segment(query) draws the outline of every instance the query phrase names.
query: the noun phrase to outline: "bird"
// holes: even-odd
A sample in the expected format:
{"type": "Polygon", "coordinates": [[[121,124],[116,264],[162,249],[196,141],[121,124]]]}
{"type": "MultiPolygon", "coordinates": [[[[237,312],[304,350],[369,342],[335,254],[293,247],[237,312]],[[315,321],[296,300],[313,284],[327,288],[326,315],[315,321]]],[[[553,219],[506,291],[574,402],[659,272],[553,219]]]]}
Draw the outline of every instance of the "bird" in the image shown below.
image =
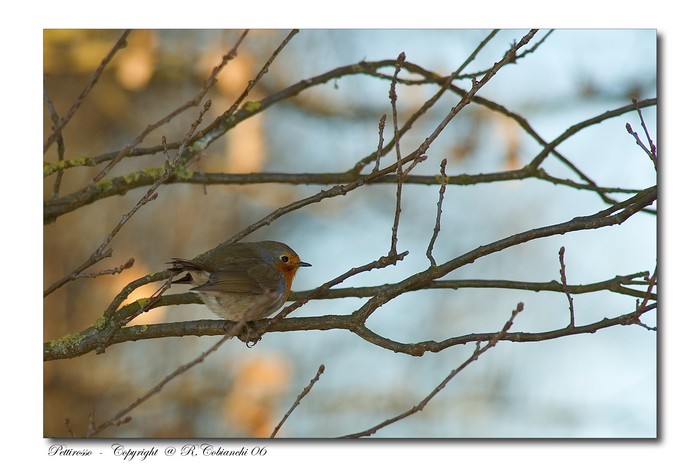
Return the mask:
{"type": "Polygon", "coordinates": [[[312,265],[300,260],[297,253],[286,244],[275,241],[224,243],[190,260],[179,258],[172,258],[170,270],[174,275],[186,274],[171,283],[193,285],[191,291],[197,293],[208,308],[216,315],[226,320],[248,322],[268,317],[281,308],[290,294],[292,283],[297,271],[301,267],[308,267],[312,265]]]}

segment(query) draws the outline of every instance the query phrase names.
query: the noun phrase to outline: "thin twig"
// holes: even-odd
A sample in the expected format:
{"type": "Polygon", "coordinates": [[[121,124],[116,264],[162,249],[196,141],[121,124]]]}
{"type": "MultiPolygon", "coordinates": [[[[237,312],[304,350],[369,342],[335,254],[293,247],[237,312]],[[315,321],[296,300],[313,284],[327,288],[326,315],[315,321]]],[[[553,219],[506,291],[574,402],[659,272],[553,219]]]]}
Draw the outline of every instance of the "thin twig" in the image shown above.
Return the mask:
{"type": "Polygon", "coordinates": [[[512,312],[511,316],[500,331],[494,335],[488,342],[486,346],[482,347],[478,341],[475,349],[471,356],[455,369],[451,371],[445,379],[429,394],[415,406],[394,417],[388,419],[364,431],[343,436],[342,438],[358,438],[372,435],[382,428],[397,422],[419,411],[423,410],[428,403],[459,373],[465,368],[479,358],[484,353],[495,346],[507,333],[512,325],[515,318],[524,308],[523,303],[518,303],[516,307],[512,312]]]}
{"type": "Polygon", "coordinates": [[[626,123],[625,127],[628,133],[633,136],[638,146],[640,146],[648,156],[656,169],[657,165],[657,149],[651,137],[647,128],[637,100],[633,99],[633,104],[636,109],[646,136],[649,146],[649,148],[642,142],[639,136],[632,128],[631,123],[626,123]]]}
{"type": "MultiPolygon", "coordinates": [[[[535,52],[554,31],[554,29],[549,31],[531,47],[518,54],[513,57],[511,63],[515,63],[522,58],[535,52]]],[[[435,83],[440,83],[440,80],[436,80],[433,78],[424,78],[426,79],[419,80],[399,79],[400,84],[413,85],[435,83]]],[[[458,80],[471,79],[485,74],[488,70],[481,70],[481,71],[459,74],[453,79],[456,81],[458,80]]],[[[388,76],[378,73],[374,76],[389,79],[388,76]]],[[[491,31],[494,35],[498,30],[491,31]]]]}
{"type": "MultiPolygon", "coordinates": [[[[163,285],[160,286],[145,302],[141,300],[139,301],[140,307],[132,313],[127,316],[121,317],[117,319],[113,319],[104,327],[106,328],[105,335],[95,350],[97,354],[104,353],[106,348],[111,345],[112,339],[115,333],[129,322],[139,315],[148,311],[154,306],[167,290],[171,287],[173,276],[172,273],[163,285]]],[[[110,315],[103,315],[103,317],[112,318],[110,315]]]]}
{"type": "Polygon", "coordinates": [[[654,272],[648,281],[648,286],[641,302],[637,301],[636,311],[637,313],[635,319],[636,323],[650,330],[656,330],[656,327],[651,328],[651,327],[645,325],[639,320],[639,316],[646,307],[650,299],[654,298],[653,290],[656,285],[657,281],[657,269],[656,266],[654,272]]]}
{"type": "Polygon", "coordinates": [[[378,126],[379,139],[376,154],[376,161],[375,166],[372,173],[379,171],[381,155],[384,142],[383,132],[385,127],[386,119],[386,114],[383,114],[380,118],[378,126]]]}
{"type": "Polygon", "coordinates": [[[104,248],[106,249],[97,248],[99,249],[92,253],[88,259],[74,269],[74,271],[68,274],[51,284],[44,292],[43,296],[46,297],[67,283],[76,279],[79,277],[81,272],[106,258],[111,257],[113,252],[111,248],[104,248]]]}
{"type": "Polygon", "coordinates": [[[654,162],[656,162],[657,154],[657,149],[650,134],[648,130],[643,116],[640,108],[638,104],[638,99],[633,99],[633,103],[636,109],[640,119],[641,124],[647,138],[651,152],[652,153],[654,162]]]}
{"type": "MultiPolygon", "coordinates": [[[[497,34],[498,30],[492,30],[480,43],[463,63],[451,74],[440,81],[441,88],[417,110],[406,122],[402,129],[386,147],[387,151],[396,143],[398,136],[405,133],[419,117],[425,114],[439,99],[447,90],[451,88],[452,83],[467,66],[475,59],[478,54],[493,38],[497,34]]],[[[378,154],[373,154],[364,158],[353,167],[349,172],[359,174],[364,167],[377,157],[380,157],[385,153],[381,152],[378,154]]],[[[398,77],[391,76],[392,81],[399,81],[398,77]]],[[[489,70],[493,71],[496,66],[496,64],[489,70]]],[[[406,65],[404,60],[402,66],[406,65]]],[[[396,67],[396,62],[392,66],[396,67]]]]}
{"type": "Polygon", "coordinates": [[[644,144],[640,139],[639,135],[634,131],[630,123],[626,123],[625,127],[628,133],[633,136],[635,140],[637,145],[640,146],[653,162],[655,163],[654,157],[651,151],[644,144]]]}
{"type": "MultiPolygon", "coordinates": [[[[58,164],[59,168],[57,172],[57,175],[51,197],[52,200],[58,198],[64,169],[60,168],[64,160],[65,146],[62,131],[58,130],[56,138],[57,142],[58,164]]],[[[54,128],[58,128],[60,125],[60,118],[51,99],[45,85],[44,90],[44,96],[51,118],[54,128]]]]}
{"type": "MultiPolygon", "coordinates": [[[[204,116],[211,106],[211,101],[207,100],[200,112],[198,117],[191,125],[190,129],[183,139],[177,155],[172,163],[167,161],[164,163],[165,171],[161,177],[152,185],[146,193],[132,209],[128,214],[124,216],[98,249],[105,248],[110,241],[115,237],[117,233],[130,218],[144,205],[148,202],[156,199],[157,195],[156,191],[163,182],[168,179],[173,172],[180,164],[180,160],[184,153],[185,148],[189,143],[195,130],[201,123],[204,116]]],[[[152,305],[169,287],[172,279],[172,275],[170,275],[167,281],[151,299],[141,308],[137,314],[130,317],[132,319],[142,313],[149,310],[152,305]]],[[[129,321],[123,321],[116,324],[120,327],[129,321]]],[[[117,330],[117,326],[113,326],[112,333],[117,330]]],[[[100,353],[101,347],[97,352],[100,353]]],[[[112,337],[110,335],[107,340],[112,337]]]]}
{"type": "Polygon", "coordinates": [[[560,273],[561,280],[562,286],[567,298],[569,306],[570,316],[570,320],[569,327],[574,328],[575,324],[574,303],[568,287],[566,277],[564,257],[566,247],[562,246],[559,251],[560,273]]]}
{"type": "Polygon", "coordinates": [[[200,131],[195,138],[200,146],[206,146],[209,142],[214,140],[226,133],[232,126],[227,122],[232,119],[238,110],[241,104],[247,97],[252,90],[268,71],[271,64],[292,39],[300,30],[293,28],[285,38],[273,52],[254,78],[248,82],[246,87],[236,100],[223,114],[218,117],[207,127],[200,131]]]}
{"type": "MultiPolygon", "coordinates": [[[[450,111],[442,120],[431,134],[427,137],[419,147],[417,157],[421,156],[426,153],[433,141],[441,134],[444,129],[455,117],[462,109],[470,103],[477,92],[488,82],[494,77],[499,70],[511,61],[517,50],[526,45],[536,33],[537,29],[532,29],[525,35],[507,51],[502,59],[495,63],[484,75],[481,80],[473,79],[471,88],[450,111]]],[[[466,66],[475,55],[476,50],[463,65],[466,66]]],[[[449,80],[444,88],[446,90],[450,82],[449,80]]]]}
{"type": "Polygon", "coordinates": [[[134,258],[129,258],[125,263],[115,268],[111,268],[100,271],[94,273],[90,273],[78,274],[75,278],[94,278],[105,275],[114,275],[119,274],[125,270],[131,268],[135,262],[134,258]]]}
{"type": "Polygon", "coordinates": [[[342,274],[326,282],[312,291],[307,295],[299,299],[286,307],[271,319],[267,323],[260,331],[261,336],[269,328],[275,325],[295,310],[317,297],[322,295],[332,287],[341,283],[349,278],[361,273],[368,272],[372,270],[384,268],[393,265],[402,260],[408,255],[408,250],[397,255],[389,256],[384,256],[358,267],[354,267],[342,274]]]}
{"type": "MultiPolygon", "coordinates": [[[[553,153],[554,149],[564,141],[585,128],[601,122],[610,118],[615,117],[635,109],[634,105],[630,104],[613,110],[607,111],[586,120],[577,123],[571,126],[556,138],[548,143],[544,145],[543,149],[532,159],[528,165],[532,169],[538,169],[550,153],[553,153]]],[[[656,105],[656,98],[643,101],[644,106],[652,105],[656,105]]]]}
{"type": "Polygon", "coordinates": [[[231,328],[227,330],[223,337],[198,357],[179,367],[164,378],[143,395],[121,410],[112,417],[96,427],[92,427],[88,430],[87,437],[91,437],[111,426],[117,426],[125,421],[124,417],[137,407],[162,390],[162,388],[175,378],[203,361],[221,347],[227,341],[239,333],[246,323],[241,321],[236,323],[224,322],[228,325],[233,324],[231,328]]]}
{"type": "Polygon", "coordinates": [[[352,314],[362,322],[366,321],[379,307],[407,291],[420,289],[428,283],[480,258],[504,249],[539,238],[543,238],[568,232],[601,228],[601,227],[621,224],[637,212],[655,201],[657,197],[657,186],[651,186],[632,197],[611,207],[588,216],[576,217],[566,222],[532,229],[526,232],[515,234],[495,242],[481,246],[436,267],[432,267],[408,277],[394,286],[386,289],[380,294],[367,301],[364,305],[352,314]]]}
{"type": "Polygon", "coordinates": [[[126,38],[132,30],[125,30],[121,35],[113,47],[103,59],[93,74],[90,80],[77,99],[71,108],[61,120],[58,124],[54,124],[53,132],[47,139],[44,144],[44,154],[50,146],[59,136],[66,125],[71,119],[83,102],[89,93],[98,81],[102,73],[107,65],[118,51],[126,46],[126,38]]]}
{"type": "Polygon", "coordinates": [[[321,374],[325,371],[325,366],[321,364],[316,374],[309,383],[297,397],[295,401],[279,423],[274,429],[269,438],[274,438],[282,426],[301,401],[310,391],[319,379],[321,374]]]}
{"type": "Polygon", "coordinates": [[[233,336],[228,334],[217,341],[214,345],[204,352],[197,358],[179,367],[168,375],[152,388],[143,395],[127,406],[112,417],[96,427],[89,430],[86,437],[92,437],[109,427],[117,425],[125,416],[141,404],[162,390],[162,388],[176,377],[198,364],[215,351],[228,340],[233,336]]]}
{"type": "Polygon", "coordinates": [[[389,94],[392,112],[392,117],[396,157],[396,199],[394,220],[393,222],[389,255],[396,255],[398,238],[399,218],[400,220],[403,177],[404,175],[400,147],[400,137],[398,123],[397,108],[396,79],[406,58],[405,53],[401,52],[397,58],[395,69],[391,83],[389,94]]]}
{"type": "MultiPolygon", "coordinates": [[[[113,158],[109,162],[91,181],[87,188],[95,185],[99,181],[115,166],[132,151],[135,146],[145,139],[145,137],[156,129],[167,123],[186,110],[190,108],[199,106],[205,95],[215,83],[217,77],[221,71],[232,59],[236,57],[238,48],[249,31],[245,30],[231,49],[222,57],[221,62],[212,71],[200,89],[197,95],[174,110],[167,115],[156,122],[147,126],[141,134],[140,134],[125,147],[113,158]]],[[[186,139],[188,145],[192,139],[190,134],[186,139]]],[[[181,148],[184,146],[185,140],[180,143],[181,148]]]]}
{"type": "Polygon", "coordinates": [[[151,186],[148,190],[130,211],[123,216],[104,240],[87,260],[79,266],[72,272],[50,285],[44,292],[44,298],[70,281],[81,277],[80,273],[89,267],[107,257],[111,256],[112,250],[108,247],[114,238],[121,229],[135,214],[144,205],[156,199],[158,194],[156,190],[170,177],[174,170],[179,164],[179,159],[184,151],[184,148],[189,142],[193,132],[201,122],[204,115],[209,109],[212,102],[208,100],[204,105],[197,118],[192,124],[189,132],[182,141],[181,148],[174,164],[165,163],[165,171],[151,186]]]}
{"type": "Polygon", "coordinates": [[[426,254],[430,262],[431,266],[436,266],[437,264],[432,254],[433,248],[434,246],[441,227],[440,224],[442,212],[442,206],[446,189],[447,181],[446,171],[447,159],[443,159],[440,165],[440,181],[439,198],[437,204],[437,211],[433,234],[431,238],[427,249],[426,254]]]}

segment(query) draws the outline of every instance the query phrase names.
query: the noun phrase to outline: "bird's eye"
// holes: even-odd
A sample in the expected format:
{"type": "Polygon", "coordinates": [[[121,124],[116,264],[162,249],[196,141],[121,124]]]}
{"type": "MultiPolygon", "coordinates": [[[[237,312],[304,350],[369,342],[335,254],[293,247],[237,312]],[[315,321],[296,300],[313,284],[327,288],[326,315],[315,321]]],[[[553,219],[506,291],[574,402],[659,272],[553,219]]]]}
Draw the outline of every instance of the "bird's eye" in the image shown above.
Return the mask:
{"type": "Polygon", "coordinates": [[[281,261],[285,263],[287,263],[289,261],[289,257],[285,255],[282,255],[280,258],[281,261]]]}

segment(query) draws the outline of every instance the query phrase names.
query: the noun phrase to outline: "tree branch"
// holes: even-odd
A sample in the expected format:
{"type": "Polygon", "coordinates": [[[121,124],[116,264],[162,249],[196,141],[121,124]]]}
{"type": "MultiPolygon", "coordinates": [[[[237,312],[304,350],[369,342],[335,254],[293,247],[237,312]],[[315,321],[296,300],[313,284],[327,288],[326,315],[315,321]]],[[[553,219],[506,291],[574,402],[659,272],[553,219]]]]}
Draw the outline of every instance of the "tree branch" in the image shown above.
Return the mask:
{"type": "Polygon", "coordinates": [[[281,428],[284,423],[288,418],[301,401],[310,391],[319,379],[321,375],[325,370],[325,366],[321,364],[315,376],[310,382],[302,391],[297,397],[295,401],[279,423],[274,429],[269,438],[274,438],[281,428]]]}
{"type": "MultiPolygon", "coordinates": [[[[534,229],[511,236],[477,248],[440,265],[432,266],[397,283],[385,286],[349,317],[329,321],[335,324],[344,323],[340,328],[348,328],[351,323],[364,323],[371,314],[382,305],[404,293],[427,287],[436,280],[455,270],[484,256],[536,239],[577,231],[595,229],[620,224],[656,199],[657,187],[653,186],[626,200],[612,207],[588,216],[574,218],[566,222],[534,229]]],[[[107,321],[103,318],[99,323],[81,333],[73,334],[44,344],[44,360],[52,360],[58,358],[71,358],[97,349],[107,334],[111,336],[110,343],[117,343],[123,329],[116,330],[114,326],[127,321],[130,316],[140,309],[140,305],[136,303],[123,308],[107,321]],[[127,307],[135,307],[134,311],[127,307]],[[107,323],[113,323],[110,328],[107,323]]],[[[333,286],[358,272],[392,263],[390,259],[380,259],[361,268],[354,269],[336,279],[325,284],[286,308],[281,312],[263,330],[274,330],[279,323],[288,321],[281,319],[316,295],[320,296],[333,286]]],[[[166,306],[171,298],[165,296],[152,306],[166,306]]],[[[145,332],[150,326],[137,327],[145,332]]],[[[353,332],[360,328],[357,324],[353,324],[353,332]]],[[[568,286],[571,293],[575,290],[575,286],[568,286]]]]}
{"type": "Polygon", "coordinates": [[[476,348],[470,357],[455,369],[429,394],[415,406],[410,409],[405,411],[400,414],[363,431],[343,436],[343,438],[358,438],[372,435],[382,428],[397,422],[419,411],[423,410],[428,403],[460,372],[469,365],[476,361],[481,355],[496,345],[499,341],[503,339],[512,325],[516,316],[524,309],[523,303],[519,303],[513,311],[510,318],[499,332],[495,334],[488,341],[487,345],[482,348],[480,344],[482,341],[477,341],[476,348]]]}
{"type": "MultiPolygon", "coordinates": [[[[389,170],[363,175],[353,170],[340,173],[307,173],[293,174],[271,173],[236,174],[222,174],[195,172],[178,166],[164,184],[185,183],[209,185],[220,184],[250,184],[273,183],[320,185],[362,183],[360,184],[396,183],[395,170],[389,170]]],[[[133,189],[148,186],[155,182],[165,171],[164,167],[158,166],[140,170],[102,182],[80,191],[44,203],[44,223],[50,223],[60,216],[98,200],[117,195],[122,195],[133,189]]],[[[457,174],[449,177],[448,185],[465,185],[536,178],[569,186],[574,188],[594,191],[603,196],[607,193],[626,193],[634,190],[610,187],[600,187],[590,183],[582,184],[549,176],[540,168],[531,164],[521,169],[490,174],[457,174]]],[[[604,113],[571,128],[561,135],[551,143],[547,144],[538,157],[554,152],[554,147],[586,127],[634,110],[634,106],[628,105],[604,113]]],[[[402,183],[427,185],[440,184],[439,179],[434,176],[405,175],[402,183]]],[[[637,104],[642,107],[656,104],[656,99],[648,99],[637,104]]],[[[375,151],[366,158],[376,162],[379,152],[375,151]]],[[[59,165],[49,169],[45,163],[45,174],[59,169],[59,165]]],[[[394,145],[390,143],[383,147],[383,151],[389,150],[394,145]]],[[[478,96],[474,96],[475,102],[484,102],[478,96]]],[[[69,161],[64,161],[63,168],[70,167],[69,161]]],[[[605,202],[614,203],[610,198],[604,197],[605,202]]],[[[246,110],[242,108],[235,116],[246,110]]],[[[158,150],[162,150],[163,146],[158,146],[158,150]]]]}
{"type": "Polygon", "coordinates": [[[48,150],[52,143],[60,137],[62,130],[71,119],[92,89],[96,84],[107,65],[120,49],[126,47],[126,38],[132,30],[125,30],[112,48],[102,60],[93,74],[89,82],[78,97],[73,105],[59,123],[54,125],[53,131],[44,143],[44,154],[48,150]]]}

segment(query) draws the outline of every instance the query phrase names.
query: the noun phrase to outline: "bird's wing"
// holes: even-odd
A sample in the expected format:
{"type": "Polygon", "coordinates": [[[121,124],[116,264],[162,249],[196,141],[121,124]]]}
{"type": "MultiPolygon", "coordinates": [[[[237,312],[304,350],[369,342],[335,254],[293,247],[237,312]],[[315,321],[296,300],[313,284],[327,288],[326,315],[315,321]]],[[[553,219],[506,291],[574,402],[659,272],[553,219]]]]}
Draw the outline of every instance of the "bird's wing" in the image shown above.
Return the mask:
{"type": "Polygon", "coordinates": [[[181,258],[173,258],[173,260],[167,264],[173,264],[168,270],[177,273],[193,270],[196,271],[207,271],[207,268],[202,264],[196,261],[192,260],[188,260],[181,258]]]}
{"type": "Polygon", "coordinates": [[[197,291],[240,293],[249,294],[265,294],[277,290],[283,275],[272,267],[258,261],[244,260],[240,260],[229,264],[212,272],[207,283],[193,289],[197,291]]]}

